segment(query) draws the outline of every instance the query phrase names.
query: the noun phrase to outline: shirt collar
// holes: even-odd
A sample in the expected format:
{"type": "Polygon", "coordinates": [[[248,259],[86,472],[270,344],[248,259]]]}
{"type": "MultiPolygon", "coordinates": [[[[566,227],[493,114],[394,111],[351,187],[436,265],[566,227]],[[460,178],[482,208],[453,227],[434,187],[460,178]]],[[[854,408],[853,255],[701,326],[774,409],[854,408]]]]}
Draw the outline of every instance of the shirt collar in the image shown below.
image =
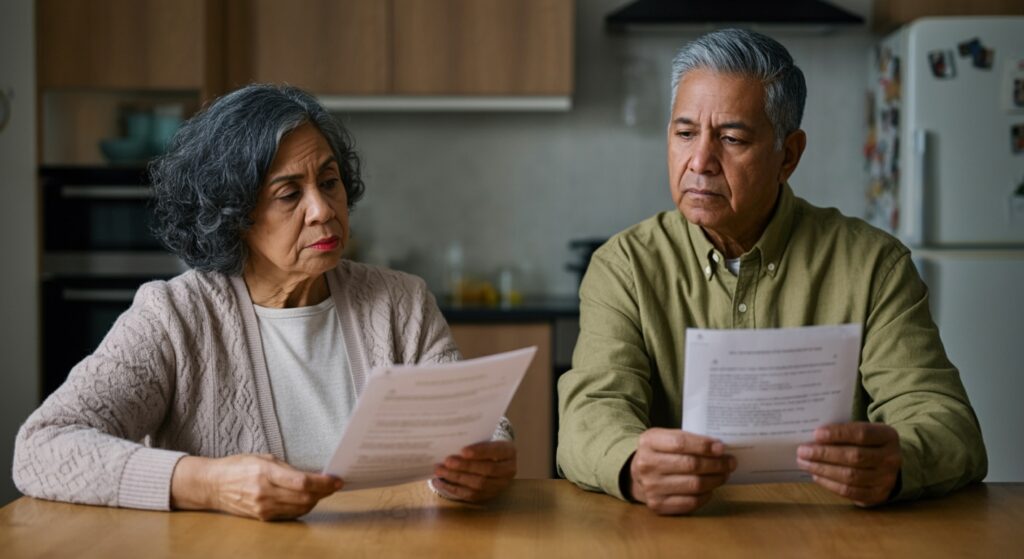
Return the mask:
{"type": "MultiPolygon", "coordinates": [[[[795,215],[794,195],[788,183],[784,183],[781,187],[777,206],[774,213],[761,237],[750,251],[741,256],[741,263],[746,260],[746,255],[759,253],[766,273],[773,278],[778,273],[783,253],[789,240],[795,215]]],[[[686,221],[686,225],[694,252],[703,267],[702,272],[706,280],[710,281],[719,270],[725,268],[725,256],[713,246],[699,226],[686,221]]]]}

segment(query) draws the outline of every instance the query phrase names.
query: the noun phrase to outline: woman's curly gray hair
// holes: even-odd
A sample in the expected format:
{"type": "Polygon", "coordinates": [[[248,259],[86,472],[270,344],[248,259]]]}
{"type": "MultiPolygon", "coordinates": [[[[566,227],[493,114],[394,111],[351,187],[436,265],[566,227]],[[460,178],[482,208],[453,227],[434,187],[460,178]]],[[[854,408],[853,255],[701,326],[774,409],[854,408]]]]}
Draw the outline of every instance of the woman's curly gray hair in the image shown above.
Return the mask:
{"type": "Polygon", "coordinates": [[[243,235],[252,225],[251,215],[256,206],[265,176],[285,134],[306,123],[312,123],[324,136],[338,163],[350,210],[363,194],[365,188],[360,175],[360,162],[350,135],[309,93],[294,87],[255,83],[225,95],[184,123],[169,144],[168,151],[150,164],[149,173],[154,192],[155,232],[167,248],[194,269],[236,275],[242,272],[249,253],[243,235]]]}

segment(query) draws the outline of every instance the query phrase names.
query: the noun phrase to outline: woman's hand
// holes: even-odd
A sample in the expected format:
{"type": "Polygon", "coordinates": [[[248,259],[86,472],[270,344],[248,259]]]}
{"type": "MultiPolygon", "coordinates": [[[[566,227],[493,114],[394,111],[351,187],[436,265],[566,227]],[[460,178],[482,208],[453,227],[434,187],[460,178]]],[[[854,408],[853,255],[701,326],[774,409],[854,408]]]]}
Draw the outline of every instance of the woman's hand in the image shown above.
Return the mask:
{"type": "Polygon", "coordinates": [[[481,502],[495,497],[510,484],[516,473],[516,451],[513,441],[490,441],[471,445],[463,448],[458,455],[451,455],[435,468],[435,478],[431,480],[432,487],[446,497],[469,502],[481,502]]]}
{"type": "Polygon", "coordinates": [[[342,480],[326,475],[300,471],[270,455],[238,455],[217,459],[190,456],[180,459],[174,471],[171,484],[171,505],[173,509],[216,510],[236,515],[266,520],[289,519],[305,515],[323,498],[343,487],[342,480]]]}

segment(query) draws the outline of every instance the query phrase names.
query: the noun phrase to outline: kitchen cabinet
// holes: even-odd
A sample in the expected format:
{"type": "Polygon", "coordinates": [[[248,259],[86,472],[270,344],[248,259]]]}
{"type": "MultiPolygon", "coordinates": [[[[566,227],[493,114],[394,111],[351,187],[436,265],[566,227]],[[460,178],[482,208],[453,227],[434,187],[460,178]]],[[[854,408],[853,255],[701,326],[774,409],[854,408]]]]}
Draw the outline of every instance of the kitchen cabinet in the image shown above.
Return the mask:
{"type": "Polygon", "coordinates": [[[38,82],[40,88],[110,88],[140,90],[198,90],[207,98],[220,92],[223,87],[224,62],[221,36],[224,22],[224,3],[218,0],[38,0],[37,5],[38,82]]]}
{"type": "Polygon", "coordinates": [[[291,83],[323,96],[569,96],[573,87],[574,0],[302,0],[287,3],[274,0],[228,0],[228,83],[237,86],[254,81],[291,83]]]}
{"type": "Polygon", "coordinates": [[[391,4],[389,0],[298,0],[287,2],[276,0],[232,0],[229,4],[230,20],[228,33],[229,83],[236,87],[252,82],[288,83],[322,94],[384,94],[389,92],[391,50],[390,27],[391,4]]]}
{"type": "Polygon", "coordinates": [[[569,95],[573,85],[573,2],[566,0],[394,0],[394,81],[393,92],[397,94],[522,95],[569,95]]]}
{"type": "Polygon", "coordinates": [[[921,17],[934,16],[987,15],[1024,15],[1024,0],[875,0],[873,4],[873,28],[876,32],[885,33],[921,17]]]}
{"type": "Polygon", "coordinates": [[[518,456],[518,478],[553,478],[555,441],[554,420],[554,383],[552,365],[552,326],[549,321],[520,323],[452,323],[451,332],[464,358],[473,358],[530,346],[537,346],[538,350],[506,413],[515,431],[518,456]]]}

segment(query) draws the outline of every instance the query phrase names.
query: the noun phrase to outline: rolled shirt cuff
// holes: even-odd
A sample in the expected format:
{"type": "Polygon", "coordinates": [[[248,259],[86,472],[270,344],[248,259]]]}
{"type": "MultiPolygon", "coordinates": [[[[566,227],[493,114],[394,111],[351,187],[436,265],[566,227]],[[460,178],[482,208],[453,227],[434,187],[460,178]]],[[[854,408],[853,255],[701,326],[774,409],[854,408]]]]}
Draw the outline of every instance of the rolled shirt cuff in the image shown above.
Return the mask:
{"type": "Polygon", "coordinates": [[[170,507],[171,480],[176,463],[188,454],[181,452],[142,447],[130,456],[121,475],[118,491],[117,507],[169,511],[170,507]]]}

